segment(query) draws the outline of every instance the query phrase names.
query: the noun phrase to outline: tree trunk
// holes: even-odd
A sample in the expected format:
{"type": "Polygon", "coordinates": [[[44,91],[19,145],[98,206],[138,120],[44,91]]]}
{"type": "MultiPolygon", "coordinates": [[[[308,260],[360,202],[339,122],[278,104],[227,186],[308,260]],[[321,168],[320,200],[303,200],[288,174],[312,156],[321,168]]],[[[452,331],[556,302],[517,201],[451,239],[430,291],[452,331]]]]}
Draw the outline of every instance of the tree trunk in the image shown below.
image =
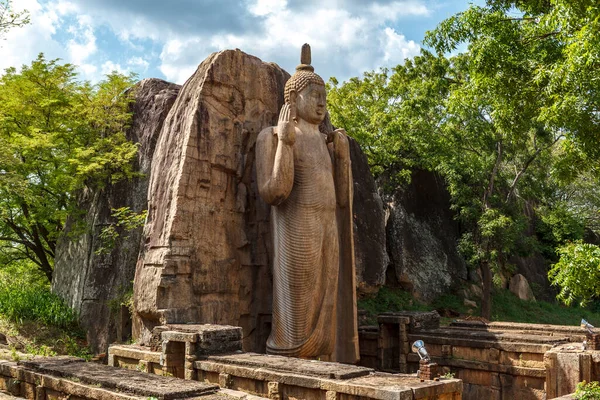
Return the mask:
{"type": "Polygon", "coordinates": [[[491,318],[491,296],[492,280],[492,276],[488,261],[483,261],[479,263],[482,275],[482,290],[483,292],[481,306],[481,316],[489,321],[491,318]]]}

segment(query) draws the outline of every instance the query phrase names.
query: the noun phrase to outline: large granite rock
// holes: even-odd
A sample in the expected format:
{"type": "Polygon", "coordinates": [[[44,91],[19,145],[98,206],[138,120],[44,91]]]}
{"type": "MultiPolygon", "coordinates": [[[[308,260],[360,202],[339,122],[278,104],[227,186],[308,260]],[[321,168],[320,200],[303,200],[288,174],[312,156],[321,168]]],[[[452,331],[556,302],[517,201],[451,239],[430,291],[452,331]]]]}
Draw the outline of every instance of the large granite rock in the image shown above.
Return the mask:
{"type": "Polygon", "coordinates": [[[376,292],[385,282],[386,272],[389,262],[389,258],[386,247],[386,219],[384,207],[374,179],[370,171],[367,158],[355,140],[350,137],[350,154],[352,162],[352,171],[354,183],[354,198],[353,202],[354,224],[354,246],[356,274],[359,293],[363,294],[376,292]]]}
{"type": "MultiPolygon", "coordinates": [[[[244,333],[244,350],[263,352],[270,331],[272,298],[270,207],[258,197],[254,156],[256,137],[264,127],[276,125],[283,100],[283,88],[289,74],[277,66],[237,50],[216,53],[207,58],[184,86],[164,125],[153,161],[149,195],[149,211],[143,239],[144,245],[138,261],[135,282],[134,336],[144,343],[150,342],[152,329],[158,325],[177,323],[209,323],[242,326],[244,333]]],[[[360,287],[369,290],[383,284],[387,259],[383,208],[365,157],[355,142],[350,145],[355,187],[354,212],[357,274],[360,287]]],[[[333,130],[327,119],[322,129],[333,130]]]]}
{"type": "Polygon", "coordinates": [[[405,188],[398,190],[385,200],[390,214],[387,224],[387,242],[391,269],[387,275],[406,288],[410,288],[417,297],[425,301],[430,301],[456,287],[468,278],[467,267],[457,249],[459,234],[458,226],[450,209],[450,198],[442,179],[434,173],[418,170],[413,172],[411,183],[405,188]]]}
{"type": "Polygon", "coordinates": [[[157,79],[147,79],[138,83],[135,88],[135,101],[132,106],[133,119],[131,128],[127,132],[128,139],[140,144],[134,167],[141,175],[129,181],[123,181],[96,191],[87,190],[81,194],[79,205],[82,210],[87,210],[84,216],[85,227],[78,223],[78,219],[73,217],[68,219],[64,235],[57,246],[53,284],[53,291],[58,294],[79,313],[82,326],[88,331],[88,341],[93,350],[100,352],[105,351],[109,343],[117,339],[117,331],[127,332],[127,318],[122,319],[119,304],[131,289],[141,241],[142,228],[129,232],[121,232],[121,236],[108,251],[97,254],[98,248],[107,246],[99,238],[100,231],[113,221],[111,208],[129,207],[135,213],[146,209],[148,184],[151,161],[158,136],[164,120],[178,93],[180,86],[157,79]]]}
{"type": "Polygon", "coordinates": [[[276,125],[283,98],[283,86],[289,75],[279,67],[237,50],[228,50],[210,55],[185,84],[164,123],[153,161],[148,198],[148,216],[143,236],[144,245],[137,264],[134,285],[134,336],[142,343],[149,342],[153,326],[175,323],[208,323],[241,326],[244,332],[244,349],[263,351],[270,328],[271,294],[269,207],[258,198],[255,180],[254,149],[257,135],[264,127],[276,125]]]}
{"type": "Polygon", "coordinates": [[[532,301],[536,301],[535,297],[527,279],[521,274],[515,274],[511,279],[509,285],[509,290],[522,300],[532,301]]]}

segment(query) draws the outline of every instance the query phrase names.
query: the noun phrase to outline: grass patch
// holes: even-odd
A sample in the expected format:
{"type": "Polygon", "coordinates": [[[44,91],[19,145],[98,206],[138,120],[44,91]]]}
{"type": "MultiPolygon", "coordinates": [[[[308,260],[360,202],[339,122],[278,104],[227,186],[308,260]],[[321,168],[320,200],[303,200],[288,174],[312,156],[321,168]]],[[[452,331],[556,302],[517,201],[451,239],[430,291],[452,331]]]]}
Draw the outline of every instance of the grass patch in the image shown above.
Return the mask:
{"type": "Polygon", "coordinates": [[[27,357],[34,355],[44,356],[69,355],[90,359],[92,355],[85,340],[85,336],[78,324],[76,313],[63,302],[58,296],[51,292],[49,283],[34,270],[29,270],[22,268],[18,271],[11,271],[7,269],[0,269],[0,333],[4,334],[8,342],[8,349],[0,352],[0,357],[12,359],[27,357]]]}
{"type": "MultiPolygon", "coordinates": [[[[430,304],[425,303],[414,298],[410,293],[399,288],[392,288],[384,286],[373,296],[363,298],[358,300],[358,308],[366,311],[366,323],[371,325],[377,323],[377,315],[386,312],[409,311],[428,311],[437,310],[444,317],[450,314],[467,314],[469,308],[463,305],[463,301],[456,296],[450,294],[444,295],[438,298],[430,304]]],[[[445,318],[443,318],[442,324],[450,322],[445,318]]]]}
{"type": "Polygon", "coordinates": [[[49,286],[45,285],[24,285],[22,282],[5,280],[4,282],[0,281],[0,315],[9,321],[22,323],[28,321],[39,322],[46,325],[66,329],[73,329],[77,327],[77,319],[75,314],[58,296],[51,292],[49,286]]]}
{"type": "Polygon", "coordinates": [[[492,320],[497,321],[502,321],[564,325],[570,325],[579,326],[581,319],[584,318],[589,321],[594,325],[600,324],[600,313],[588,308],[582,308],[578,306],[572,306],[568,307],[558,303],[550,303],[542,301],[535,302],[525,301],[520,299],[510,291],[506,290],[499,290],[494,293],[492,297],[492,320]]]}

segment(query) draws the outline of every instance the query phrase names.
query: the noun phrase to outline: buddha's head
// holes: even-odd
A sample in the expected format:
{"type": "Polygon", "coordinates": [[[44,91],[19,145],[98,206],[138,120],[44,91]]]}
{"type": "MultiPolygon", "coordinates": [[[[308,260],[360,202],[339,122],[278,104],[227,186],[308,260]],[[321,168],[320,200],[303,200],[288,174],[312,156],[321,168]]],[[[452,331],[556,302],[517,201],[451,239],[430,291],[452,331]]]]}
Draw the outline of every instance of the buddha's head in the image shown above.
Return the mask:
{"type": "Polygon", "coordinates": [[[326,116],[326,99],[325,84],[322,78],[314,72],[314,68],[310,64],[311,60],[310,45],[306,44],[302,46],[301,64],[296,67],[296,71],[288,81],[285,86],[284,97],[286,103],[296,106],[296,116],[312,124],[320,124],[326,116]]]}

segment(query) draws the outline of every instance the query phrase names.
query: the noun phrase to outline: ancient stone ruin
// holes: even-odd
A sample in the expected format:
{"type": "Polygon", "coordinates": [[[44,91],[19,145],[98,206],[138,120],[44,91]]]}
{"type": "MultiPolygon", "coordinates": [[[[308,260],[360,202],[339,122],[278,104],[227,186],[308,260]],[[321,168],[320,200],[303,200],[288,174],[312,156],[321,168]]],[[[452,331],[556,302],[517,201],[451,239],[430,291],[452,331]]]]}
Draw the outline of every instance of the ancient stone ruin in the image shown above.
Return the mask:
{"type": "MultiPolygon", "coordinates": [[[[132,126],[127,133],[130,140],[140,143],[137,164],[140,177],[95,192],[89,191],[81,194],[81,208],[89,210],[85,218],[88,229],[83,233],[69,220],[65,237],[58,245],[53,289],[79,312],[82,325],[88,330],[88,341],[95,351],[104,352],[114,340],[126,340],[132,330],[128,309],[121,304],[131,292],[137,263],[139,282],[152,282],[137,299],[136,332],[143,342],[147,340],[152,326],[161,321],[225,323],[244,327],[244,349],[263,352],[271,327],[272,284],[269,236],[270,212],[267,204],[258,198],[254,167],[256,137],[263,128],[276,125],[283,100],[283,86],[290,75],[277,65],[264,62],[238,50],[215,53],[203,62],[183,87],[155,79],[144,80],[136,86],[132,126]],[[109,251],[99,252],[103,245],[100,234],[103,228],[114,222],[110,210],[126,206],[136,213],[149,206],[146,227],[123,233],[109,251]],[[159,178],[149,181],[153,170],[159,178]]],[[[424,173],[414,177],[414,188],[384,200],[394,206],[386,210],[368,166],[366,157],[354,140],[349,140],[354,192],[353,211],[354,252],[358,293],[371,293],[386,282],[386,272],[396,280],[409,281],[416,294],[423,298],[448,289],[452,283],[467,278],[464,262],[451,250],[456,236],[441,233],[441,220],[452,226],[452,215],[438,214],[435,204],[445,204],[444,188],[428,183],[436,179],[424,173]],[[428,272],[417,267],[425,262],[444,266],[428,272]],[[432,276],[436,277],[435,291],[423,290],[432,276]],[[395,232],[404,231],[401,242],[395,232]],[[442,252],[431,253],[432,246],[442,252]],[[391,265],[387,248],[393,255],[391,265]]]]}
{"type": "MultiPolygon", "coordinates": [[[[285,104],[284,89],[290,75],[278,66],[236,50],[227,50],[209,56],[182,87],[155,79],[144,80],[135,87],[132,126],[127,135],[141,147],[135,165],[141,173],[135,180],[81,194],[81,205],[89,210],[86,216],[88,229],[83,233],[69,220],[70,234],[59,244],[53,289],[77,309],[94,351],[108,351],[108,366],[86,367],[71,359],[42,362],[0,364],[0,389],[28,398],[178,398],[193,396],[206,398],[449,399],[543,399],[571,393],[579,379],[600,379],[600,354],[597,337],[587,338],[592,347],[580,348],[585,334],[578,328],[460,322],[441,329],[437,313],[400,313],[379,315],[377,326],[360,326],[358,332],[359,366],[266,355],[268,338],[273,329],[273,215],[277,214],[261,197],[257,161],[266,154],[263,148],[257,153],[260,132],[280,134],[280,111],[285,104]],[[144,228],[123,233],[107,252],[99,232],[114,221],[111,209],[128,206],[134,213],[149,209],[144,228]],[[411,349],[411,343],[423,339],[430,358],[422,361],[411,349]],[[134,313],[125,305],[134,285],[134,313]],[[136,345],[108,345],[129,339],[132,332],[136,345]],[[111,375],[120,376],[132,384],[118,383],[111,375]],[[452,372],[458,380],[439,375],[452,372]]],[[[425,301],[451,288],[456,281],[476,282],[455,250],[458,229],[447,209],[448,195],[434,175],[416,170],[410,187],[380,198],[364,154],[351,138],[346,149],[350,155],[353,199],[345,232],[354,237],[355,283],[358,293],[370,293],[387,281],[411,290],[425,301]]],[[[532,297],[525,278],[519,275],[512,285],[532,297]]],[[[335,131],[326,117],[318,128],[327,134],[335,131]]],[[[356,313],[345,307],[346,321],[356,326],[356,313]]]]}

